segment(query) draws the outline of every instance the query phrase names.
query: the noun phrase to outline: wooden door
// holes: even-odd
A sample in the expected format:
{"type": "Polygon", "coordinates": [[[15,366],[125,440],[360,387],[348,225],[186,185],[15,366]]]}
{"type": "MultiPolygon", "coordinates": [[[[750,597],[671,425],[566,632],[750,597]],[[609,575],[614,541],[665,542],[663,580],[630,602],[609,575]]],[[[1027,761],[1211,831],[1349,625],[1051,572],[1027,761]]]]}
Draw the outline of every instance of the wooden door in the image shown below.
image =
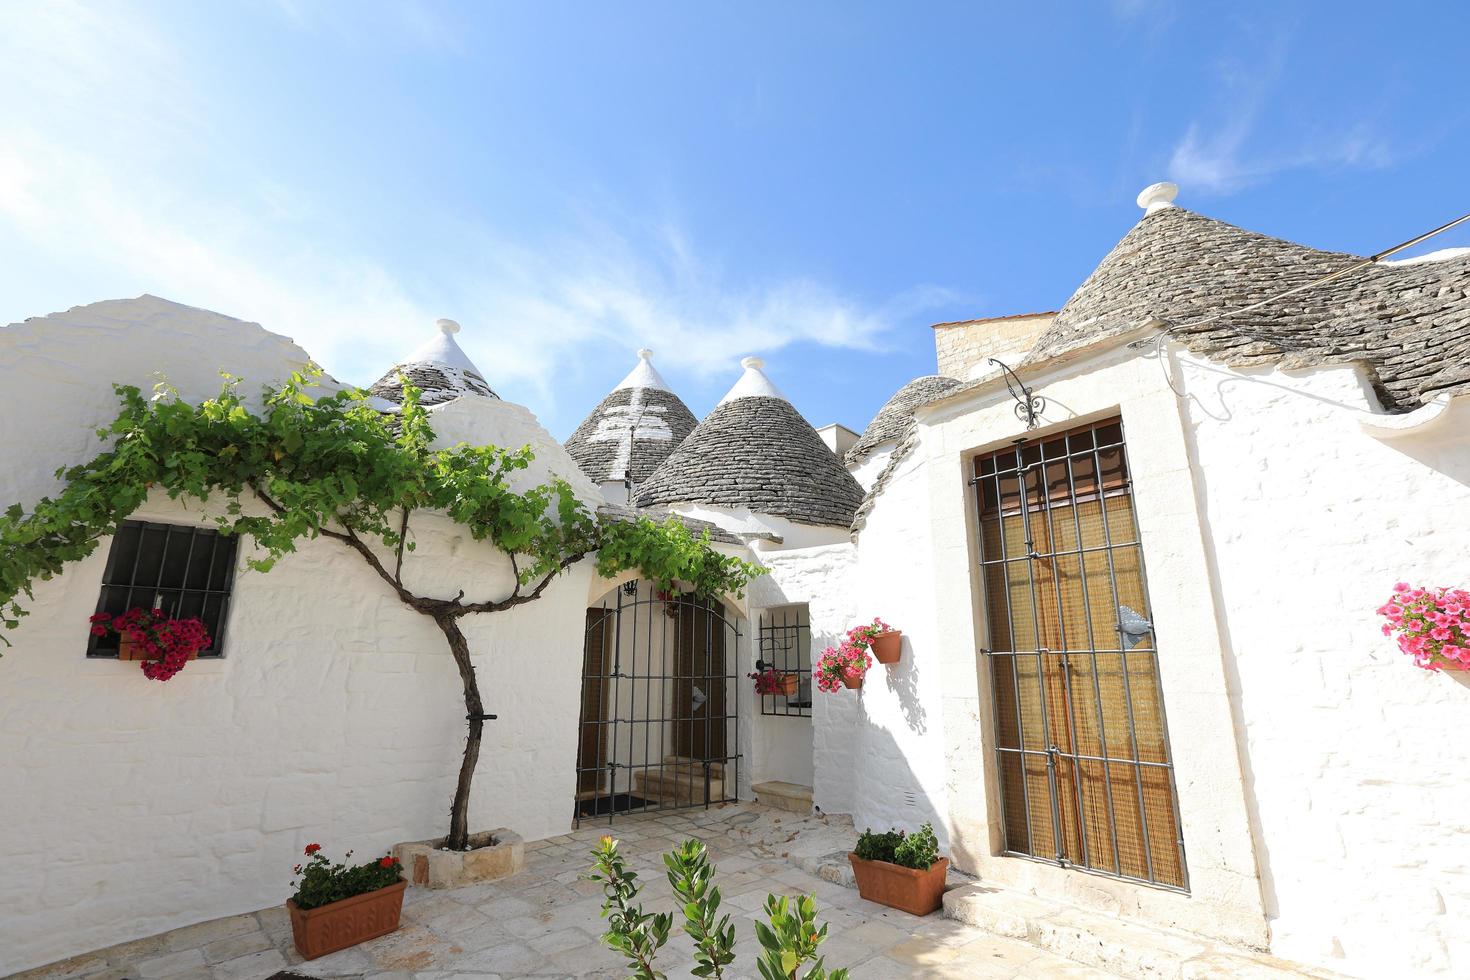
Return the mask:
{"type": "Polygon", "coordinates": [[[607,716],[609,687],[608,662],[609,633],[616,628],[617,618],[613,611],[600,608],[587,608],[578,761],[578,798],[595,795],[604,789],[606,768],[609,761],[607,750],[607,716]]]}

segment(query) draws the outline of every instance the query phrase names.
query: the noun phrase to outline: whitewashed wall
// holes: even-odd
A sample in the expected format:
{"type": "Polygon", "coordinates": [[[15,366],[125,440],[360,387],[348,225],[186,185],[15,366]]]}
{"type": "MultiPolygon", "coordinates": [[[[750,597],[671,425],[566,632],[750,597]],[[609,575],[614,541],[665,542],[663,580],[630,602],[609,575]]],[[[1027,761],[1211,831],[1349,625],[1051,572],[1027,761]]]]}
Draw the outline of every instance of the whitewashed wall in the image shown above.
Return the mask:
{"type": "Polygon", "coordinates": [[[1464,674],[1432,674],[1419,670],[1380,631],[1375,611],[1400,579],[1419,585],[1470,587],[1470,408],[1461,404],[1429,431],[1378,439],[1358,425],[1365,389],[1352,369],[1234,372],[1188,358],[1182,366],[1208,544],[1226,616],[1225,640],[1238,687],[1237,713],[1245,727],[1247,772],[1274,952],[1370,977],[1470,973],[1470,939],[1462,925],[1470,904],[1470,750],[1459,734],[1470,712],[1470,679],[1464,674]]]}
{"type": "MultiPolygon", "coordinates": [[[[398,842],[444,833],[465,730],[461,684],[444,640],[432,622],[404,608],[365,564],[333,541],[310,542],[266,575],[239,569],[222,660],[194,662],[166,684],[147,680],[135,663],[86,659],[87,618],[94,609],[108,546],[40,586],[0,665],[0,821],[10,843],[0,881],[0,974],[190,923],[276,904],[286,897],[291,868],[308,841],[369,856],[398,842]]],[[[115,379],[150,385],[146,370],[162,362],[185,396],[196,399],[217,391],[216,362],[258,385],[300,365],[301,350],[253,325],[147,298],[131,307],[105,304],[0,332],[5,351],[0,407],[5,501],[32,501],[54,487],[49,471],[95,451],[91,428],[110,417],[111,398],[93,397],[115,379]]],[[[567,831],[572,811],[583,630],[591,571],[585,562],[554,584],[540,600],[513,611],[463,620],[490,712],[471,810],[473,828],[512,827],[530,840],[567,831]]],[[[468,599],[500,596],[511,586],[507,559],[446,521],[424,514],[412,525],[419,547],[406,566],[413,589],[447,597],[469,582],[468,599]]],[[[482,428],[486,441],[536,442],[546,463],[575,479],[579,471],[523,409],[489,401],[470,414],[487,424],[503,420],[509,440],[482,428]]],[[[139,518],[207,524],[202,513],[160,498],[137,513],[139,518]]],[[[458,402],[436,412],[452,439],[458,402]]]]}

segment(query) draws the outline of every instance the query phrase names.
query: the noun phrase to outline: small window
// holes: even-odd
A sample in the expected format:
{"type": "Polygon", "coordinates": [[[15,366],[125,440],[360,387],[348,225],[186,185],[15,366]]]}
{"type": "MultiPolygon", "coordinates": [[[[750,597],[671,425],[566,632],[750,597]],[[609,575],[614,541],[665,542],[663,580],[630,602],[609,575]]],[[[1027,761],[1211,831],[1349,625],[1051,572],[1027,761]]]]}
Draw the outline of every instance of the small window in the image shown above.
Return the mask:
{"type": "MultiPolygon", "coordinates": [[[[201,658],[220,658],[224,648],[224,633],[234,576],[238,540],[208,528],[133,521],[121,522],[109,552],[96,611],[116,616],[134,607],[161,608],[171,618],[199,618],[213,639],[210,648],[200,654],[201,658]]],[[[87,657],[115,658],[118,654],[118,636],[110,632],[102,637],[91,636],[87,650],[87,657]]]]}
{"type": "Polygon", "coordinates": [[[759,672],[773,671],[776,676],[774,683],[767,681],[767,691],[757,686],[761,715],[810,717],[812,706],[811,638],[808,607],[803,604],[765,610],[761,615],[756,667],[759,672]]]}

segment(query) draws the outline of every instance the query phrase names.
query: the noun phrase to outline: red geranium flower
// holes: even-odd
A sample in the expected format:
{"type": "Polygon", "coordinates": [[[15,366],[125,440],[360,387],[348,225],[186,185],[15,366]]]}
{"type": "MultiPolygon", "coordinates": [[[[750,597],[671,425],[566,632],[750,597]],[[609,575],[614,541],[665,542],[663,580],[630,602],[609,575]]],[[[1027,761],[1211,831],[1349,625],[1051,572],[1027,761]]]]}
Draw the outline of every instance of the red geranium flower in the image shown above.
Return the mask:
{"type": "Polygon", "coordinates": [[[385,856],[379,860],[379,866],[383,868],[391,868],[396,862],[395,858],[391,856],[385,856]]]}
{"type": "Polygon", "coordinates": [[[314,843],[306,845],[304,853],[308,856],[311,856],[321,850],[321,845],[314,843]]]}

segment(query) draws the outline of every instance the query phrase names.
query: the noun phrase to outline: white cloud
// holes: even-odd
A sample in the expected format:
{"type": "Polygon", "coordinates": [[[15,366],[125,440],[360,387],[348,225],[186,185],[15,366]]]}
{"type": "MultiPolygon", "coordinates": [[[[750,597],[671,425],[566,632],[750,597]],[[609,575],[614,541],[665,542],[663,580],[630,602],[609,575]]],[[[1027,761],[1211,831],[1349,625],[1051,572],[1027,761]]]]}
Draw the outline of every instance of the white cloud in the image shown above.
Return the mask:
{"type": "MultiPolygon", "coordinates": [[[[555,231],[512,241],[503,230],[424,214],[425,228],[451,237],[439,259],[404,270],[354,241],[353,215],[325,214],[288,173],[261,172],[248,150],[250,134],[234,132],[211,112],[210,79],[165,27],[121,6],[36,5],[0,4],[0,116],[9,122],[0,150],[0,256],[41,255],[69,290],[94,282],[132,295],[149,292],[246,319],[291,336],[342,379],[366,383],[421,340],[437,316],[452,316],[465,324],[461,342],[492,378],[531,386],[550,400],[561,382],[594,358],[647,345],[658,349],[660,364],[707,374],[729,372],[738,356],[807,342],[852,349],[880,349],[890,329],[945,298],[938,290],[916,290],[876,305],[859,302],[816,280],[797,275],[750,279],[728,275],[673,221],[649,224],[582,217],[555,231]]],[[[0,293],[0,322],[52,311],[8,305],[45,292],[37,287],[0,293]]],[[[282,8],[299,19],[313,16],[288,3],[282,8]]],[[[73,302],[117,296],[87,292],[73,302]]]]}
{"type": "Polygon", "coordinates": [[[1392,164],[1394,157],[1387,138],[1362,117],[1343,124],[1320,122],[1294,130],[1278,87],[1289,57],[1290,38],[1284,30],[1271,38],[1256,59],[1231,57],[1217,65],[1220,88],[1216,98],[1218,108],[1209,122],[1192,121],[1172,151],[1167,168],[1169,178],[1187,192],[1226,195],[1286,171],[1340,167],[1383,168],[1392,164]],[[1262,127],[1263,116],[1269,127],[1262,127]]]}

